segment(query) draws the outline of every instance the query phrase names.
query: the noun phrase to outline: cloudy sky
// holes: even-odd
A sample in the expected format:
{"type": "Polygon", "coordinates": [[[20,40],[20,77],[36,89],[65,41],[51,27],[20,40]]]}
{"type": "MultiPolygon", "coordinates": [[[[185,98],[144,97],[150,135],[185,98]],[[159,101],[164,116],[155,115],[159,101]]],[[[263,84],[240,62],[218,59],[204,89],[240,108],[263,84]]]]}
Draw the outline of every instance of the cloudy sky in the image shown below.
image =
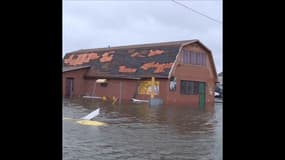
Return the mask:
{"type": "Polygon", "coordinates": [[[115,46],[135,44],[150,43],[184,40],[198,39],[207,46],[211,50],[213,54],[217,72],[222,72],[222,0],[176,0],[186,6],[186,8],[170,0],[142,1],[134,0],[130,1],[116,0],[118,1],[80,0],[63,0],[63,57],[65,53],[81,49],[98,48],[110,46],[115,46]]]}

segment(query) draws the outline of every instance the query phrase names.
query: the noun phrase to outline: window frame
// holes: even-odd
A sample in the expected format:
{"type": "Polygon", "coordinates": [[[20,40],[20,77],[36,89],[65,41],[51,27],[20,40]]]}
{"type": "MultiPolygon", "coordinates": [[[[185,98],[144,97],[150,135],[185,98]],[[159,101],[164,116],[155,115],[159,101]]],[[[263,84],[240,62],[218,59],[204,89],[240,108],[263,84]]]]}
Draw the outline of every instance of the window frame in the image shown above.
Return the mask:
{"type": "Polygon", "coordinates": [[[181,61],[183,65],[184,64],[188,65],[188,64],[200,66],[207,66],[207,57],[206,53],[202,52],[198,52],[188,51],[184,49],[183,48],[181,52],[182,56],[181,55],[182,59],[181,61]]]}
{"type": "Polygon", "coordinates": [[[199,95],[199,87],[200,83],[206,83],[201,81],[184,80],[180,80],[180,94],[183,95],[199,95]]]}

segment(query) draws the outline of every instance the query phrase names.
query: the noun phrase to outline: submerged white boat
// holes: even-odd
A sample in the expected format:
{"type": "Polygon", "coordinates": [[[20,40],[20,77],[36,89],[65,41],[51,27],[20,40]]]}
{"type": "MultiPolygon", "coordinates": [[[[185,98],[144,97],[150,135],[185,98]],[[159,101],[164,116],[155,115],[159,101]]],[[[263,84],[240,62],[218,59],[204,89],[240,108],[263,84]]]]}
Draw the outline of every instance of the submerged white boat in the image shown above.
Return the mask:
{"type": "Polygon", "coordinates": [[[74,121],[73,120],[82,125],[97,126],[107,126],[108,124],[103,122],[92,120],[91,119],[99,115],[100,113],[100,108],[98,108],[98,109],[79,119],[75,119],[66,117],[65,116],[63,120],[70,120],[74,121]]]}
{"type": "Polygon", "coordinates": [[[80,119],[86,120],[90,120],[95,117],[99,115],[100,111],[100,108],[96,109],[96,110],[81,118],[80,119]]]}

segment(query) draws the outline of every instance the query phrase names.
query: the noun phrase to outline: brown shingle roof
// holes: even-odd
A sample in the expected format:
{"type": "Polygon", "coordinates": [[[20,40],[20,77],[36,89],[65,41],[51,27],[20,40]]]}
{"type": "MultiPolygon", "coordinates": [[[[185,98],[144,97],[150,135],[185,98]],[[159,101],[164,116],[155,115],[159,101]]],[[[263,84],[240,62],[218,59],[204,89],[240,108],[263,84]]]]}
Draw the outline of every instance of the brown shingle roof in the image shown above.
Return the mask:
{"type": "Polygon", "coordinates": [[[68,56],[68,54],[79,53],[85,53],[94,52],[107,51],[112,50],[125,49],[142,48],[147,47],[164,46],[175,45],[179,45],[179,46],[183,44],[184,43],[194,42],[199,41],[195,39],[193,40],[184,40],[180,41],[164,42],[154,43],[138,44],[122,46],[118,46],[103,48],[86,49],[82,49],[75,51],[67,53],[68,56]]]}
{"type": "Polygon", "coordinates": [[[64,58],[64,67],[78,67],[87,65],[91,67],[86,74],[86,77],[127,77],[140,78],[154,76],[158,78],[167,78],[181,46],[196,42],[200,42],[197,40],[183,40],[185,41],[164,42],[160,43],[142,44],[136,45],[120,46],[105,48],[87,49],[83,49],[66,54],[64,58]]]}

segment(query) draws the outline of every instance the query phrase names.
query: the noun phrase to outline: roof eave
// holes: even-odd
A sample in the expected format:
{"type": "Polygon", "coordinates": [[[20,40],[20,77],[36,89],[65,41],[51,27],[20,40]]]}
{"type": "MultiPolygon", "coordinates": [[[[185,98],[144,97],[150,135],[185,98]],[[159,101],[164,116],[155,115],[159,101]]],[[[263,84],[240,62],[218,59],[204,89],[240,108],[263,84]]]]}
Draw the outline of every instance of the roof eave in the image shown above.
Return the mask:
{"type": "Polygon", "coordinates": [[[67,66],[66,70],[64,67],[62,71],[63,73],[77,70],[89,68],[92,66],[88,65],[86,66],[72,67],[68,68],[67,66]]]}

